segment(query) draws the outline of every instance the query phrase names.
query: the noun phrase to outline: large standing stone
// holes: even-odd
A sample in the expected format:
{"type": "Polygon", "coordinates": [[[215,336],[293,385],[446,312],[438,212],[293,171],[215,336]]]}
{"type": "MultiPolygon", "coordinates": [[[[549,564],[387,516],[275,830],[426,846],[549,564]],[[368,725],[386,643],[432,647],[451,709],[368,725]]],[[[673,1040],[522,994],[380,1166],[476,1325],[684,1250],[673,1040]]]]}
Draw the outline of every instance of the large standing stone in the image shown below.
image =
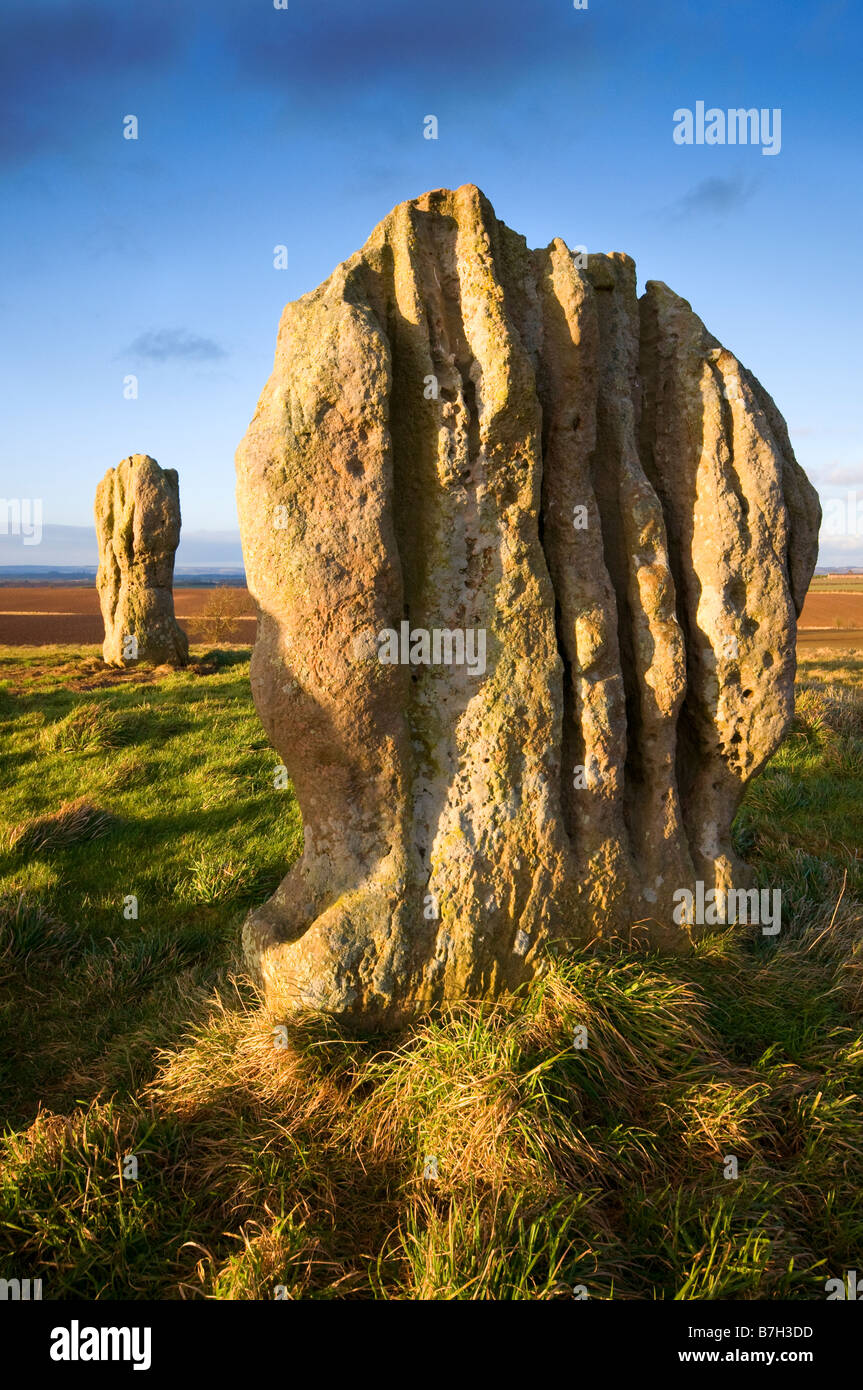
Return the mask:
{"type": "Polygon", "coordinates": [[[132,455],[107,472],[96,490],[95,515],[99,554],[97,584],[105,630],[103,657],[108,664],[122,666],[137,661],[184,666],[188,658],[188,640],[175,621],[172,588],[175,551],[179,542],[181,520],[177,471],[163,469],[148,455],[132,455]]]}
{"type": "Polygon", "coordinates": [[[792,452],[783,420],[757,380],[708,334],[687,303],[655,281],[638,301],[634,263],[625,255],[591,255],[584,270],[561,240],[531,252],[474,187],[432,193],[396,208],[325,284],[284,309],[272,374],[237,456],[239,513],[248,580],[260,613],[251,680],[259,716],[292,775],[306,830],[303,858],[245,926],[245,952],[275,1007],[319,1007],[370,1026],[392,1024],[434,1001],[493,995],[530,977],[549,939],[630,937],[668,948],[687,943],[693,928],[677,922],[680,888],[724,889],[748,880],[731,847],[730,825],[745,785],[777,747],[792,714],[796,619],[815,563],[820,507],[792,452]],[[457,666],[420,631],[484,632],[486,660],[457,666]],[[416,664],[388,664],[405,626],[416,664]]]}

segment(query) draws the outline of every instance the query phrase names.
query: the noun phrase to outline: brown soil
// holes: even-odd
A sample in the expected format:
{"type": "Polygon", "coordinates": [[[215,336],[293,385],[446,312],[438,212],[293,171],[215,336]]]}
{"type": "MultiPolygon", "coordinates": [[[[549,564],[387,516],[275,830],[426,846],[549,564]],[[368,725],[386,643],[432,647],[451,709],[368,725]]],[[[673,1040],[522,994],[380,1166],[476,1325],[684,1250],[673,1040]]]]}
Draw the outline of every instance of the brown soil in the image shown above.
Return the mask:
{"type": "MultiPolygon", "coordinates": [[[[0,645],[42,645],[55,644],[84,645],[101,644],[104,634],[96,587],[29,586],[17,588],[0,587],[0,645]]],[[[799,624],[799,642],[804,645],[860,646],[863,627],[863,592],[810,592],[807,596],[799,624]]],[[[211,590],[204,588],[176,588],[175,609],[178,620],[193,641],[203,641],[207,638],[195,621],[206,603],[211,590]]],[[[255,632],[254,616],[237,618],[238,640],[246,644],[253,643],[255,632]]]]}
{"type": "MultiPolygon", "coordinates": [[[[39,645],[58,644],[83,645],[102,644],[104,633],[96,588],[47,586],[40,587],[0,588],[0,645],[39,645]]],[[[178,588],[174,590],[175,610],[178,621],[192,641],[205,640],[205,635],[195,622],[212,591],[207,588],[178,588]]],[[[255,632],[255,617],[243,616],[236,619],[238,640],[251,645],[255,632]]]]}
{"type": "Polygon", "coordinates": [[[798,649],[816,649],[820,647],[845,650],[863,648],[863,628],[829,629],[819,629],[812,628],[799,631],[797,645],[798,649]]]}
{"type": "Polygon", "coordinates": [[[818,592],[810,591],[806,598],[799,622],[800,628],[835,629],[839,623],[841,628],[856,629],[863,628],[863,592],[818,592]]]}

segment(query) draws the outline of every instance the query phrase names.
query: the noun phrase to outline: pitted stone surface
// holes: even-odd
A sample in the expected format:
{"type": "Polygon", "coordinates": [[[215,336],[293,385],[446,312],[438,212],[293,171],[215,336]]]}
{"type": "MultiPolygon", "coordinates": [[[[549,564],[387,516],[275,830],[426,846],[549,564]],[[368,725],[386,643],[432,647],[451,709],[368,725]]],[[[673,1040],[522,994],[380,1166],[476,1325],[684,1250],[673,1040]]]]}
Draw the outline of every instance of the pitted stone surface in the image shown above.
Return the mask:
{"type": "Polygon", "coordinates": [[[244,928],[246,956],[276,1007],[319,1007],[365,1025],[390,1025],[437,1001],[492,996],[531,977],[550,940],[625,936],[676,949],[696,931],[673,921],[674,891],[702,880],[708,888],[745,884],[748,872],[733,854],[729,829],[745,785],[777,747],[792,715],[796,619],[816,560],[818,498],[794,459],[783,420],[764,390],[667,286],[651,281],[639,302],[633,261],[621,254],[591,256],[584,270],[561,240],[531,252],[473,185],[400,204],[322,286],[284,309],[272,374],[237,455],[238,501],[247,577],[260,614],[251,685],[261,719],[290,772],[304,818],[304,856],[244,928]],[[383,633],[401,635],[403,623],[419,657],[436,630],[484,633],[485,667],[382,662],[383,633]]]}

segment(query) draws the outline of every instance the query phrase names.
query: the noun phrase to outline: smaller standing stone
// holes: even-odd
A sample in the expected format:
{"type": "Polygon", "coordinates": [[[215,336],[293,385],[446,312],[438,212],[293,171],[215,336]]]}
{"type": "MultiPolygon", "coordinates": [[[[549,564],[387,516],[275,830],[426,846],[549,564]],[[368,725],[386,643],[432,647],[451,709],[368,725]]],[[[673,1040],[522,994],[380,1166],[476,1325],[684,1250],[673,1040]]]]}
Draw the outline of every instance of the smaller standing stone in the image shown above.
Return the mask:
{"type": "Polygon", "coordinates": [[[122,666],[138,662],[184,666],[188,659],[188,639],[175,621],[172,589],[175,552],[178,544],[181,524],[177,470],[163,470],[153,458],[139,454],[128,457],[107,472],[96,490],[95,517],[99,554],[97,584],[105,630],[103,658],[109,665],[122,666]]]}

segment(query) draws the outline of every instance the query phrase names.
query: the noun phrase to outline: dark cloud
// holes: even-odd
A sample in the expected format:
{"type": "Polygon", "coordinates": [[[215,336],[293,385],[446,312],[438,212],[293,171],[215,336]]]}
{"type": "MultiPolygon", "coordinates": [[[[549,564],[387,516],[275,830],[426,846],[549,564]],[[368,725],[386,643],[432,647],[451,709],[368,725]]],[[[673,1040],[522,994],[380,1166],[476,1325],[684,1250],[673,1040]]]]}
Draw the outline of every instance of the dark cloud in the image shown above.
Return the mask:
{"type": "Polygon", "coordinates": [[[747,202],[755,192],[758,182],[756,178],[745,178],[740,174],[728,178],[712,177],[701,181],[665,211],[674,219],[686,219],[704,215],[724,216],[747,202]]]}
{"type": "Polygon", "coordinates": [[[181,330],[163,328],[142,333],[129,346],[125,351],[127,355],[159,362],[171,360],[204,361],[214,361],[227,357],[227,351],[213,340],[181,330]]]}
{"type": "Polygon", "coordinates": [[[0,20],[0,159],[17,164],[47,153],[76,150],[118,116],[118,104],[133,101],[147,78],[155,79],[169,108],[199,92],[203,106],[222,103],[238,89],[264,89],[322,120],[328,111],[340,117],[351,98],[390,100],[394,94],[409,93],[434,112],[434,98],[457,94],[461,109],[490,98],[505,105],[507,90],[523,84],[541,67],[548,77],[555,71],[574,79],[597,62],[599,45],[612,40],[565,0],[437,0],[430,5],[410,0],[292,0],[288,10],[275,10],[269,0],[210,0],[204,5],[167,0],[125,4],[120,0],[33,0],[0,20]]]}
{"type": "Polygon", "coordinates": [[[131,67],[161,59],[175,49],[178,26],[172,20],[171,5],[154,2],[146,8],[117,6],[101,0],[89,0],[71,7],[66,0],[30,0],[27,7],[4,12],[0,25],[3,46],[0,50],[0,73],[5,84],[29,80],[29,74],[57,74],[66,71],[94,72],[110,67],[131,67]]]}
{"type": "Polygon", "coordinates": [[[283,92],[288,100],[295,93],[315,105],[342,101],[351,94],[408,89],[423,101],[457,91],[462,106],[492,94],[505,104],[507,84],[519,84],[541,65],[546,72],[558,68],[574,76],[596,59],[597,29],[566,0],[437,0],[431,5],[418,0],[377,0],[373,3],[343,0],[290,0],[289,11],[277,11],[248,5],[229,8],[224,17],[226,46],[239,78],[283,92]]]}
{"type": "Polygon", "coordinates": [[[89,119],[105,120],[107,105],[113,118],[113,93],[120,95],[130,76],[165,66],[182,51],[189,33],[188,21],[165,0],[151,0],[146,7],[91,0],[71,6],[67,0],[31,0],[16,12],[7,7],[0,17],[0,159],[16,164],[40,154],[64,149],[89,119]]]}

